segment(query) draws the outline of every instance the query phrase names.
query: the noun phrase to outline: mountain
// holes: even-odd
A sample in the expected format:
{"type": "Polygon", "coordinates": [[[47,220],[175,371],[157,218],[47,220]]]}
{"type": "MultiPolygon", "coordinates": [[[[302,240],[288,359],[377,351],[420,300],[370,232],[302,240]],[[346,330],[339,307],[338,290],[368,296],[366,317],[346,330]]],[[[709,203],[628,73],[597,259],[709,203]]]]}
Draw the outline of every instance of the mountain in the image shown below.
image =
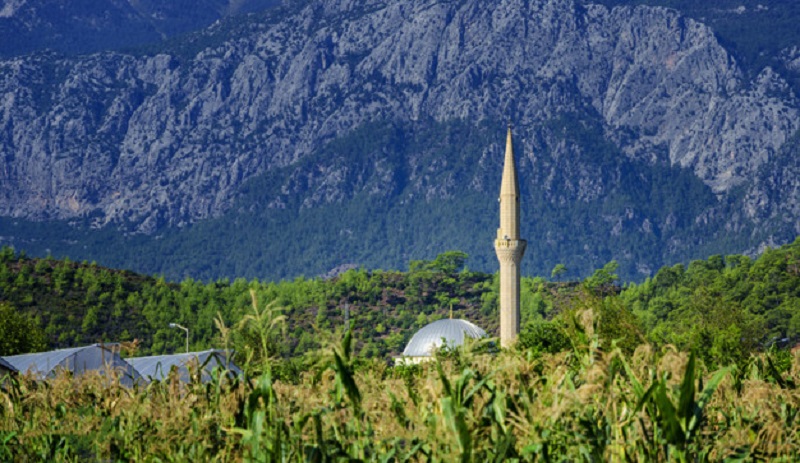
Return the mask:
{"type": "Polygon", "coordinates": [[[72,0],[68,2],[57,0],[4,0],[0,13],[0,56],[9,57],[49,49],[68,54],[82,54],[118,48],[126,48],[160,41],[166,38],[203,28],[218,20],[229,16],[267,9],[280,3],[275,0],[169,0],[165,1],[143,0],[72,0]]]}
{"type": "Polygon", "coordinates": [[[800,30],[796,27],[797,19],[800,14],[800,3],[783,0],[719,0],[712,2],[696,2],[692,0],[596,0],[607,7],[622,6],[655,5],[670,7],[680,11],[685,16],[693,18],[710,26],[721,43],[736,57],[738,62],[750,75],[754,75],[768,65],[781,74],[797,88],[798,78],[796,62],[798,42],[800,42],[800,30]]]}
{"type": "Polygon", "coordinates": [[[710,26],[672,9],[639,5],[602,5],[565,0],[441,1],[400,0],[391,2],[310,1],[217,23],[202,31],[136,52],[106,52],[77,57],[41,53],[0,61],[0,233],[2,241],[36,254],[64,254],[175,278],[235,276],[270,278],[320,274],[344,263],[394,269],[453,248],[470,253],[469,267],[488,271],[496,266],[492,250],[505,124],[513,121],[522,192],[523,235],[530,241],[524,272],[546,274],[557,263],[565,263],[574,275],[583,275],[615,258],[625,278],[643,278],[660,266],[715,253],[751,252],[792,240],[800,231],[798,104],[791,76],[800,52],[795,48],[780,49],[781,66],[744,67],[710,26]]]}

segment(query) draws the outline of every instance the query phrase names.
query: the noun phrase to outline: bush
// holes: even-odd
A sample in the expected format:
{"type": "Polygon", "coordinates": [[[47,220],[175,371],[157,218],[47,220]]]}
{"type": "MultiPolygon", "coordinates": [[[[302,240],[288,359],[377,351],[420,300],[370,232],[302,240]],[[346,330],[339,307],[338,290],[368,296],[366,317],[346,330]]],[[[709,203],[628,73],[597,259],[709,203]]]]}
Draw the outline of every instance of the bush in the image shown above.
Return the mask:
{"type": "Polygon", "coordinates": [[[34,320],[26,315],[19,312],[9,304],[4,302],[0,302],[0,356],[8,356],[33,352],[38,352],[44,350],[46,346],[44,334],[34,320]]]}
{"type": "Polygon", "coordinates": [[[518,342],[518,348],[526,350],[532,350],[542,353],[556,353],[572,349],[572,344],[563,327],[557,321],[546,321],[541,320],[529,323],[521,331],[518,342]]]}

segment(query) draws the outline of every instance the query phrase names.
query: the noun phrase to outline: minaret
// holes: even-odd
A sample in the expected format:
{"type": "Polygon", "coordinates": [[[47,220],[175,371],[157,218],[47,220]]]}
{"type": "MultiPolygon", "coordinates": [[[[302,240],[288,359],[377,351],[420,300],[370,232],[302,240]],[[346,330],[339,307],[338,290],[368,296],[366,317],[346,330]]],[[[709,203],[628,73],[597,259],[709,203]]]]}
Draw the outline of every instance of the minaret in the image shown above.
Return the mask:
{"type": "Polygon", "coordinates": [[[500,266],[500,332],[501,346],[505,348],[512,346],[516,342],[520,328],[520,269],[519,265],[525,251],[527,242],[521,239],[519,229],[520,203],[519,188],[512,143],[512,133],[509,125],[507,136],[505,158],[499,199],[500,209],[500,224],[495,242],[495,248],[500,266]]]}

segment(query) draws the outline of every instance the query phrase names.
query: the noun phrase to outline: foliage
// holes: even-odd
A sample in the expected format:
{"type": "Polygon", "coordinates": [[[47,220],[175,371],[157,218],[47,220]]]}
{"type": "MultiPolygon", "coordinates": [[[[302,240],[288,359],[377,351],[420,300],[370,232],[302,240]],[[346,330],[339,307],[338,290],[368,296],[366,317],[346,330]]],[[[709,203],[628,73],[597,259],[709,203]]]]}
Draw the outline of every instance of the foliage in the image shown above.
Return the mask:
{"type": "Polygon", "coordinates": [[[531,350],[538,353],[556,353],[571,349],[572,345],[570,338],[559,322],[543,320],[529,323],[520,331],[518,342],[518,348],[531,350]]]}
{"type": "MultiPolygon", "coordinates": [[[[696,369],[694,352],[689,357],[679,388],[679,394],[676,401],[670,399],[668,393],[670,388],[665,377],[655,381],[641,397],[637,409],[644,408],[655,426],[650,441],[652,445],[648,450],[648,457],[657,460],[661,457],[673,461],[700,461],[708,459],[709,450],[703,446],[699,434],[703,427],[707,418],[705,407],[722,381],[729,372],[726,368],[716,372],[698,397],[696,393],[697,386],[695,382],[696,369]]],[[[703,388],[701,379],[699,388],[703,388]]]]}
{"type": "Polygon", "coordinates": [[[281,309],[276,306],[276,300],[269,303],[263,309],[259,309],[257,295],[255,289],[249,289],[252,302],[252,312],[244,316],[236,325],[236,329],[232,331],[233,339],[233,349],[237,354],[237,359],[243,364],[249,365],[256,369],[252,373],[264,372],[270,369],[270,365],[280,354],[280,345],[285,338],[285,316],[280,315],[281,309]]]}
{"type": "Polygon", "coordinates": [[[208,283],[187,279],[179,283],[101,267],[93,263],[76,263],[69,260],[33,259],[4,247],[0,256],[0,301],[7,301],[43,332],[47,348],[71,347],[96,342],[138,341],[142,354],[160,354],[184,350],[184,333],[169,328],[169,323],[179,323],[190,330],[190,349],[197,350],[211,347],[232,348],[242,356],[253,355],[253,365],[260,364],[260,359],[296,357],[325,345],[326,338],[353,321],[354,348],[370,356],[399,355],[415,328],[449,315],[475,320],[488,329],[495,329],[494,310],[480,311],[483,300],[495,298],[491,275],[462,271],[465,253],[455,251],[446,253],[425,265],[423,270],[406,273],[352,269],[330,280],[298,278],[292,281],[268,282],[237,280],[220,280],[208,283]],[[266,332],[272,333],[266,346],[256,342],[266,332]]]}
{"type": "Polygon", "coordinates": [[[619,266],[616,261],[612,260],[601,268],[596,270],[591,276],[586,279],[584,283],[587,288],[591,291],[598,294],[605,294],[611,291],[613,291],[615,283],[618,281],[619,277],[616,273],[619,266]]]}
{"type": "Polygon", "coordinates": [[[740,363],[753,352],[775,345],[789,348],[800,340],[800,333],[797,329],[797,308],[800,301],[800,238],[792,243],[775,250],[768,250],[755,261],[745,256],[713,256],[705,261],[692,261],[688,267],[681,265],[662,268],[655,276],[639,285],[631,284],[620,295],[621,300],[642,321],[649,340],[659,345],[672,344],[681,349],[695,348],[707,365],[724,365],[730,363],[740,363]]]}
{"type": "Polygon", "coordinates": [[[602,342],[602,348],[609,349],[616,347],[631,355],[637,347],[645,342],[644,333],[641,328],[639,320],[635,316],[618,298],[607,298],[598,303],[599,306],[597,311],[599,320],[598,335],[602,342]]]}
{"type": "Polygon", "coordinates": [[[409,271],[413,273],[426,270],[448,274],[453,274],[462,269],[464,266],[468,256],[466,253],[459,251],[448,251],[437,256],[433,261],[417,260],[412,260],[409,265],[409,271]]]}
{"type": "Polygon", "coordinates": [[[408,273],[350,270],[334,278],[272,283],[246,280],[173,283],[85,263],[30,258],[7,248],[0,250],[0,297],[3,310],[41,323],[50,343],[77,341],[48,327],[58,323],[86,337],[100,330],[146,336],[144,350],[182,349],[183,338],[165,325],[174,320],[191,327],[193,346],[235,347],[251,380],[226,379],[223,374],[210,384],[179,384],[177,378],[128,389],[91,375],[77,379],[61,377],[39,383],[23,376],[7,379],[0,389],[0,459],[63,461],[87,460],[308,461],[352,460],[371,461],[504,461],[684,461],[761,460],[794,461],[800,458],[799,357],[788,352],[797,334],[796,306],[800,293],[800,239],[754,260],[745,256],[719,256],[663,269],[640,285],[614,286],[615,269],[607,264],[585,282],[551,283],[539,278],[522,278],[523,326],[518,349],[496,352],[475,345],[444,352],[431,363],[393,368],[374,357],[394,355],[387,342],[394,336],[407,336],[419,325],[454,311],[496,332],[497,276],[421,264],[408,273]]]}
{"type": "Polygon", "coordinates": [[[561,278],[567,271],[567,269],[565,265],[560,263],[555,265],[551,272],[551,277],[553,280],[557,280],[561,278]]]}
{"type": "Polygon", "coordinates": [[[35,322],[19,312],[8,303],[0,302],[0,356],[6,356],[40,351],[45,350],[46,346],[44,335],[35,322]]]}
{"type": "MultiPolygon", "coordinates": [[[[327,280],[298,278],[292,281],[270,282],[238,280],[203,283],[188,278],[180,283],[68,260],[32,259],[7,247],[0,250],[0,300],[12,306],[30,325],[43,331],[47,348],[72,347],[93,342],[138,341],[143,355],[183,351],[184,333],[169,328],[169,323],[179,323],[190,328],[190,348],[197,350],[211,347],[232,348],[241,355],[285,360],[272,377],[285,379],[308,365],[304,355],[333,344],[332,337],[352,325],[353,348],[360,356],[386,358],[399,355],[415,330],[435,320],[451,316],[468,319],[493,334],[498,331],[498,276],[464,270],[465,253],[451,251],[429,261],[411,261],[409,272],[390,272],[353,269],[327,280]],[[264,330],[272,333],[268,345],[257,347],[264,330]]],[[[583,282],[549,282],[541,278],[521,278],[521,321],[523,327],[543,326],[544,321],[563,328],[572,341],[581,334],[572,327],[582,324],[579,317],[588,317],[604,351],[619,348],[630,354],[646,340],[657,346],[673,345],[683,350],[695,349],[704,365],[711,367],[744,362],[752,353],[771,348],[784,349],[800,342],[800,245],[797,241],[781,248],[766,251],[757,261],[745,256],[713,256],[706,260],[666,267],[642,283],[618,287],[615,262],[608,263],[583,282]]],[[[528,339],[528,349],[540,342],[528,339]]]]}
{"type": "MultiPolygon", "coordinates": [[[[0,460],[93,461],[519,461],[700,461],[747,460],[796,461],[800,454],[800,428],[796,387],[800,363],[795,356],[778,382],[768,357],[754,356],[738,388],[729,368],[705,371],[690,354],[642,347],[630,356],[618,351],[589,350],[532,357],[513,350],[495,354],[463,352],[424,364],[393,369],[380,362],[365,361],[352,352],[348,334],[337,349],[322,351],[319,363],[303,371],[295,384],[274,378],[270,369],[251,379],[232,379],[220,373],[211,383],[180,383],[175,377],[131,390],[89,373],[78,380],[64,375],[38,383],[24,376],[9,379],[0,390],[0,460]]],[[[599,343],[588,333],[589,346],[599,343]]]]}

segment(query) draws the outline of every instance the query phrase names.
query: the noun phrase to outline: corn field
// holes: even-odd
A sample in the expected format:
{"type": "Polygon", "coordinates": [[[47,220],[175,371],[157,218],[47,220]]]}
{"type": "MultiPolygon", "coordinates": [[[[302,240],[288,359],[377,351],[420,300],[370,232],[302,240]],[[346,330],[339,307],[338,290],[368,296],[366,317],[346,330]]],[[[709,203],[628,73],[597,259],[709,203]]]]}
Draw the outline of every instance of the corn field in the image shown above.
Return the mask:
{"type": "Polygon", "coordinates": [[[539,355],[529,352],[505,351],[493,354],[472,347],[439,355],[435,361],[415,366],[391,367],[381,362],[364,361],[352,354],[348,335],[340,345],[319,354],[298,377],[278,380],[272,372],[277,362],[265,362],[251,379],[229,379],[222,375],[209,383],[181,383],[177,378],[132,388],[121,387],[113,378],[87,375],[79,378],[60,377],[39,383],[24,377],[6,378],[0,389],[0,461],[245,461],[250,462],[399,461],[644,461],[800,461],[800,391],[797,387],[800,359],[786,357],[780,366],[769,354],[751,358],[748,364],[707,372],[694,355],[668,348],[656,352],[644,345],[629,357],[617,350],[602,352],[595,341],[558,355],[539,355]]]}

